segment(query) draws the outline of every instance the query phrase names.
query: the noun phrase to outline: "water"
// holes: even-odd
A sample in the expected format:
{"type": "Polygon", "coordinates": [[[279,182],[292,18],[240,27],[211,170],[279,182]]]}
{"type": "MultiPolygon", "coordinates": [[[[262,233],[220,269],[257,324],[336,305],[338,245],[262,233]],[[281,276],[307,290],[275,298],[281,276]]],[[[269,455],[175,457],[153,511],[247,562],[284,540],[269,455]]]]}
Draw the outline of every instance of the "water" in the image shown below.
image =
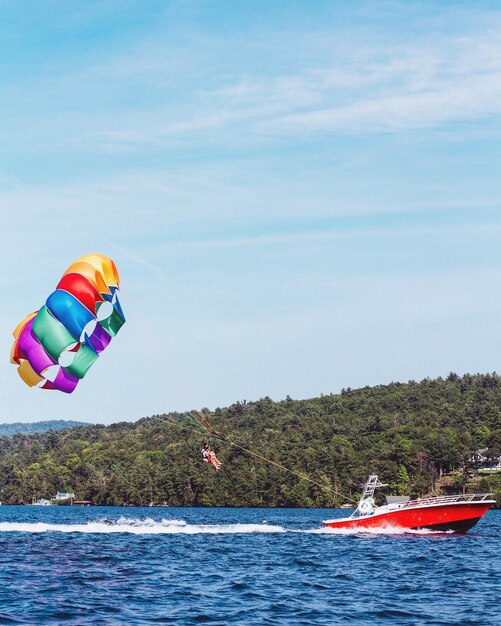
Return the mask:
{"type": "Polygon", "coordinates": [[[121,508],[109,507],[0,507],[0,624],[160,624],[329,625],[345,624],[448,625],[500,624],[501,570],[501,511],[489,511],[481,522],[466,535],[431,533],[371,533],[362,535],[319,528],[321,520],[347,514],[343,511],[272,509],[121,508]]]}

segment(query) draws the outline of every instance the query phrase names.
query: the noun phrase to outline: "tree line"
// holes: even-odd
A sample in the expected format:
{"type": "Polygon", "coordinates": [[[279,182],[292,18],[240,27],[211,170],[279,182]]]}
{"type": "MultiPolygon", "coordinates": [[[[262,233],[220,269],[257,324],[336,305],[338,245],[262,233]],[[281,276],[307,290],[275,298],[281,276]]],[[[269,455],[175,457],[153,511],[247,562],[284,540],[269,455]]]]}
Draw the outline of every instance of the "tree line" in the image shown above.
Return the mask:
{"type": "Polygon", "coordinates": [[[393,492],[415,496],[466,489],[493,491],[501,503],[501,474],[478,476],[478,450],[489,462],[501,456],[501,377],[495,373],[458,376],[454,372],[443,378],[351,389],[310,399],[273,401],[267,397],[254,401],[241,401],[213,411],[202,409],[215,428],[229,439],[312,480],[297,476],[225,442],[212,441],[224,468],[218,472],[201,461],[200,449],[208,438],[186,414],[170,413],[107,426],[99,425],[77,426],[62,430],[0,438],[0,500],[12,504],[30,503],[33,498],[49,498],[59,491],[74,491],[76,498],[102,505],[147,505],[151,503],[181,506],[259,506],[320,507],[337,506],[345,500],[340,494],[356,496],[369,473],[377,473],[393,492]]]}

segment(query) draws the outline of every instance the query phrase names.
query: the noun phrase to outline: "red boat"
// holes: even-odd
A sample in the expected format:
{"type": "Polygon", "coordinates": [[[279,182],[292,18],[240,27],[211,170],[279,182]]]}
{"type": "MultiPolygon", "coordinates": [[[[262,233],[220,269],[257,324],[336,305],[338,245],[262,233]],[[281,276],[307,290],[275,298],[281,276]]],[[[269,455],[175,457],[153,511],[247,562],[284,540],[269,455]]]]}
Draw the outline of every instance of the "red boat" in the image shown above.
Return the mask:
{"type": "Polygon", "coordinates": [[[363,492],[356,509],[350,517],[324,521],[323,526],[338,529],[357,529],[392,528],[413,530],[424,529],[440,531],[465,532],[474,526],[496,501],[488,498],[493,494],[470,494],[434,497],[396,502],[391,502],[381,506],[375,506],[373,496],[376,488],[385,486],[378,479],[377,475],[372,475],[364,487],[363,492]]]}

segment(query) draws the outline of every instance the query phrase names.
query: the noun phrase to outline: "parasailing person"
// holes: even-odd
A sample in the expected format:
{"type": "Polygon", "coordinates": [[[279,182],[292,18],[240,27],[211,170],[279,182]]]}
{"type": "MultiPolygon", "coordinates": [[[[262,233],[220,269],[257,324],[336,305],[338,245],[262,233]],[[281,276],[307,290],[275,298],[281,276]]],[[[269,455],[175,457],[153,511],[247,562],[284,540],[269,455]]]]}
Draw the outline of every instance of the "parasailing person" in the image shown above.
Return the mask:
{"type": "Polygon", "coordinates": [[[207,441],[201,451],[204,463],[211,463],[217,470],[221,469],[221,464],[217,457],[215,453],[211,448],[207,441]]]}

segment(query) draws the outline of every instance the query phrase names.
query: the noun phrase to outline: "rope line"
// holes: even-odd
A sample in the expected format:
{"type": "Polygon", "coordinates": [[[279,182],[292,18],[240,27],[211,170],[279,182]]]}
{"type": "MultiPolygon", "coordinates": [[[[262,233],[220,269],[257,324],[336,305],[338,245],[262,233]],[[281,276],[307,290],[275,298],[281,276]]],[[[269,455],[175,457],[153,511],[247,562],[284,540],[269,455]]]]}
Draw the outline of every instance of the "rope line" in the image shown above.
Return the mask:
{"type": "Polygon", "coordinates": [[[154,419],[158,421],[172,425],[187,431],[201,434],[205,434],[207,432],[201,428],[191,427],[181,424],[173,420],[176,418],[163,418],[152,416],[148,419],[154,419]]]}
{"type": "MultiPolygon", "coordinates": [[[[353,499],[325,484],[320,483],[300,472],[298,472],[287,467],[280,463],[266,457],[235,442],[225,437],[215,430],[207,418],[203,415],[203,421],[207,424],[203,424],[201,419],[196,418],[209,434],[227,444],[241,450],[246,453],[260,459],[281,469],[313,484],[324,490],[357,504],[357,501],[353,499]]],[[[203,432],[195,429],[189,429],[185,427],[185,429],[197,432],[203,432]]],[[[197,412],[198,417],[202,415],[201,412],[197,412]]],[[[160,418],[153,418],[161,421],[165,421],[160,418]]],[[[194,412],[189,413],[195,418],[194,412]]],[[[181,427],[181,425],[171,422],[172,423],[181,427]]]]}
{"type": "Polygon", "coordinates": [[[356,504],[357,502],[351,498],[333,489],[331,486],[317,482],[305,474],[298,472],[287,467],[262,455],[221,436],[218,436],[218,438],[232,446],[237,448],[251,455],[275,466],[285,471],[311,483],[319,487],[324,490],[348,500],[356,504]]]}

